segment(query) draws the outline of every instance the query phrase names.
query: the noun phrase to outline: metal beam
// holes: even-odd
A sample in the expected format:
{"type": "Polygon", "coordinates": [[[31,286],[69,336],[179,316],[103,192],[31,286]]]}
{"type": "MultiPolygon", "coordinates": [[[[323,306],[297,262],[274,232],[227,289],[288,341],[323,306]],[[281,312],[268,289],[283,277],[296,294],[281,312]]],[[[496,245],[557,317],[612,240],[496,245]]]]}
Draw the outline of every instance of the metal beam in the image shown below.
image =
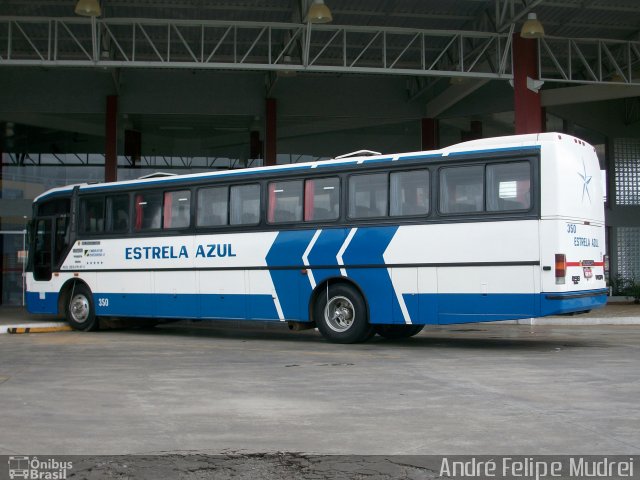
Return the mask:
{"type": "Polygon", "coordinates": [[[48,129],[54,129],[58,131],[64,131],[102,137],[105,133],[103,124],[94,124],[85,120],[76,120],[62,116],[36,113],[16,112],[9,113],[0,113],[0,121],[8,121],[48,129]]]}
{"type": "Polygon", "coordinates": [[[508,29],[513,24],[521,20],[537,6],[546,0],[533,0],[520,2],[516,2],[513,0],[495,0],[496,18],[496,29],[498,32],[502,32],[508,29]],[[523,7],[516,11],[516,5],[523,7]]]}
{"type": "Polygon", "coordinates": [[[547,82],[561,82],[566,83],[589,84],[632,85],[640,86],[640,73],[636,70],[640,62],[640,42],[603,39],[570,39],[558,37],[545,37],[539,40],[538,59],[540,68],[540,80],[547,82]]]}
{"type": "Polygon", "coordinates": [[[460,84],[452,85],[438,96],[429,102],[426,107],[426,116],[430,118],[435,118],[448,109],[472,93],[489,81],[485,79],[480,80],[470,80],[460,84]]]}
{"type": "Polygon", "coordinates": [[[494,71],[495,67],[508,52],[508,44],[504,34],[476,31],[430,30],[385,27],[326,25],[294,23],[273,23],[125,18],[86,19],[82,18],[0,17],[0,32],[5,33],[0,44],[0,66],[91,67],[114,68],[118,67],[208,69],[279,70],[317,72],[358,73],[429,76],[447,76],[454,75],[509,79],[511,74],[494,71]],[[298,41],[304,46],[303,54],[295,58],[293,63],[284,63],[284,57],[290,55],[292,43],[298,41]]]}
{"type": "Polygon", "coordinates": [[[542,106],[547,107],[570,104],[609,100],[636,97],[640,96],[640,86],[634,86],[612,85],[608,86],[600,85],[583,85],[570,87],[541,90],[541,97],[542,106]]]}
{"type": "MultiPolygon", "coordinates": [[[[157,68],[239,70],[354,73],[440,77],[456,76],[489,79],[512,79],[510,34],[471,30],[430,30],[384,27],[292,23],[153,19],[131,18],[32,17],[2,16],[0,20],[0,66],[136,68],[157,68]],[[284,63],[295,42],[300,42],[302,54],[291,56],[293,63],[284,63]]],[[[546,37],[541,39],[539,51],[540,79],[545,81],[587,84],[618,83],[640,86],[640,75],[635,71],[640,62],[640,41],[546,37]]],[[[518,10],[513,0],[495,0],[498,30],[511,26],[541,1],[517,2],[518,10]]]]}

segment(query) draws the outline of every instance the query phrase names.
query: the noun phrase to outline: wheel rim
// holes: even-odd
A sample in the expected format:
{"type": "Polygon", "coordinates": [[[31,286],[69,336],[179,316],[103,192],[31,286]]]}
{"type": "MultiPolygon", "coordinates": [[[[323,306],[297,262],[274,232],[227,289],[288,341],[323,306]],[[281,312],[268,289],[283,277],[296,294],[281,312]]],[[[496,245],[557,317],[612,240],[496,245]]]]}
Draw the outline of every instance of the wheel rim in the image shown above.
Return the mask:
{"type": "Polygon", "coordinates": [[[345,332],[352,326],[355,318],[355,309],[352,302],[347,298],[342,296],[338,296],[330,299],[327,304],[324,312],[326,323],[334,332],[345,332]]]}
{"type": "Polygon", "coordinates": [[[88,299],[84,295],[78,294],[71,299],[70,306],[70,314],[73,320],[78,323],[84,323],[89,318],[90,307],[88,299]]]}

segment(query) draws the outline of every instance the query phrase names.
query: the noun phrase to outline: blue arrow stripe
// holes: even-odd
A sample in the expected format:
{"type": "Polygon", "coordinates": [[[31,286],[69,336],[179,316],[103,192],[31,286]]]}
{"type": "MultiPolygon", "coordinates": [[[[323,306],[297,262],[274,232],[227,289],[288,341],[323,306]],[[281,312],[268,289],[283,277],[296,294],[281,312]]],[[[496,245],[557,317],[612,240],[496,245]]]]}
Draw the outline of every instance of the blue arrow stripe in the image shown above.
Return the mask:
{"type": "MultiPolygon", "coordinates": [[[[308,318],[307,301],[311,294],[311,286],[306,275],[301,274],[300,270],[269,270],[282,310],[285,319],[296,320],[304,320],[308,318]]],[[[316,230],[301,230],[299,231],[287,231],[279,232],[266,257],[267,267],[280,267],[303,266],[302,257],[316,230]]]]}
{"type": "Polygon", "coordinates": [[[403,322],[403,318],[394,318],[394,312],[401,311],[393,286],[391,278],[385,266],[383,255],[396,232],[399,227],[378,227],[362,228],[357,231],[343,256],[344,263],[347,269],[348,276],[358,283],[363,290],[369,305],[370,321],[374,323],[384,323],[403,322]],[[380,268],[349,268],[350,265],[380,265],[380,268]]]}
{"type": "Polygon", "coordinates": [[[308,257],[309,265],[312,271],[317,285],[328,278],[340,276],[340,272],[336,257],[337,253],[344,242],[348,232],[348,229],[339,228],[341,229],[328,229],[322,231],[308,257]],[[314,266],[330,266],[335,264],[336,268],[331,268],[313,269],[314,266]]]}

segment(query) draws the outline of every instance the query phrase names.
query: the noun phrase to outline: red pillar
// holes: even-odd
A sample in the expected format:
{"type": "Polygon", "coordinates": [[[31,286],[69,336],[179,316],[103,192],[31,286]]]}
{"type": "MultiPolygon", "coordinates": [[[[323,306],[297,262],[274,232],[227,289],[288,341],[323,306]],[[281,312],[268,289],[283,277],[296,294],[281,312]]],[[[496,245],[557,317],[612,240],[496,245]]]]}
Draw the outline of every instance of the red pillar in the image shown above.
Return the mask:
{"type": "Polygon", "coordinates": [[[271,98],[267,98],[266,101],[265,130],[265,154],[264,165],[268,166],[276,164],[277,150],[277,134],[276,130],[277,106],[276,99],[271,98]]]}
{"type": "Polygon", "coordinates": [[[105,147],[105,182],[112,182],[117,180],[117,117],[118,97],[115,95],[109,95],[107,98],[105,125],[106,140],[105,147]]]}
{"type": "Polygon", "coordinates": [[[534,39],[522,39],[519,34],[515,33],[513,39],[514,97],[515,129],[515,134],[538,133],[543,132],[542,112],[540,94],[531,90],[527,86],[527,77],[536,80],[538,79],[537,59],[537,41],[534,39]]]}
{"type": "Polygon", "coordinates": [[[421,146],[422,150],[434,150],[439,148],[439,120],[432,118],[422,118],[421,123],[421,146]]]}

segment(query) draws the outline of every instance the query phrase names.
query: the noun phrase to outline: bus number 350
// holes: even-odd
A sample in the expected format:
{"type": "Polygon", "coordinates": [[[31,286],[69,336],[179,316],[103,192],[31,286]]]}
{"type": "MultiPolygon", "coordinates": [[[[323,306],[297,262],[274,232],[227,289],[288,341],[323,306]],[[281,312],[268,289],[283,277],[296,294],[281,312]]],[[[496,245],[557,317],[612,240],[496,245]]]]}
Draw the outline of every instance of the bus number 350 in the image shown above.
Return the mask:
{"type": "Polygon", "coordinates": [[[98,298],[98,306],[101,307],[108,307],[109,305],[109,299],[107,298],[98,298]]]}

